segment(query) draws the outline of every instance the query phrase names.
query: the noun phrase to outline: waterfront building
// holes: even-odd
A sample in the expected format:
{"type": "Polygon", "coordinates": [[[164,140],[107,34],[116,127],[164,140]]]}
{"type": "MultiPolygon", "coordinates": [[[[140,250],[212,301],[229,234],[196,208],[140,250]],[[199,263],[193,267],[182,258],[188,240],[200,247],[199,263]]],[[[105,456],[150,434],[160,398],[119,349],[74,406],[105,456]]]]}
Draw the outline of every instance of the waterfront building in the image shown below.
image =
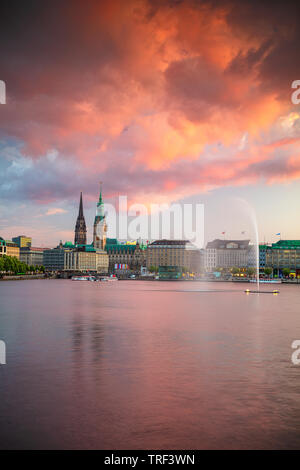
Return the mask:
{"type": "Polygon", "coordinates": [[[48,249],[46,248],[34,247],[28,246],[30,247],[21,247],[20,250],[20,260],[28,265],[39,266],[43,265],[43,256],[44,250],[48,249]]]}
{"type": "MultiPolygon", "coordinates": [[[[68,244],[62,245],[62,241],[57,247],[52,249],[44,250],[43,255],[43,264],[46,270],[51,271],[63,271],[65,268],[66,262],[65,264],[66,253],[72,249],[68,246],[65,246],[68,244]]],[[[72,244],[69,245],[73,246],[72,244]]]]}
{"type": "Polygon", "coordinates": [[[20,249],[17,244],[10,240],[5,240],[6,249],[6,253],[4,253],[8,256],[16,257],[18,260],[20,257],[20,249]]]}
{"type": "Polygon", "coordinates": [[[265,266],[273,269],[273,276],[280,276],[284,275],[284,269],[289,269],[292,276],[296,277],[300,277],[300,240],[279,240],[278,242],[274,243],[270,246],[266,246],[266,257],[265,266]]]}
{"type": "Polygon", "coordinates": [[[14,237],[12,238],[12,242],[13,242],[20,248],[30,247],[32,243],[32,238],[24,235],[19,235],[21,236],[14,237]]]}
{"type": "Polygon", "coordinates": [[[102,197],[102,189],[100,186],[100,192],[99,199],[97,204],[96,213],[94,221],[93,234],[93,244],[94,248],[105,250],[106,242],[106,237],[107,227],[106,218],[104,212],[104,205],[102,197]]]}
{"type": "Polygon", "coordinates": [[[249,245],[250,240],[227,240],[215,239],[214,241],[208,242],[205,251],[205,267],[206,271],[211,272],[218,268],[228,269],[233,267],[244,268],[248,267],[249,257],[249,249],[252,249],[249,245]]]}
{"type": "Polygon", "coordinates": [[[89,271],[104,274],[108,273],[109,259],[107,253],[103,250],[95,249],[93,245],[74,245],[70,242],[66,242],[65,244],[60,243],[56,248],[47,250],[44,251],[43,260],[43,264],[48,271],[67,271],[84,272],[89,271]]]}
{"type": "Polygon", "coordinates": [[[115,270],[126,269],[119,266],[126,265],[127,269],[136,271],[140,271],[142,266],[146,266],[146,261],[147,245],[139,242],[121,243],[116,239],[107,238],[106,243],[105,249],[109,257],[109,269],[111,272],[115,270]]]}
{"type": "Polygon", "coordinates": [[[257,246],[249,244],[248,255],[247,267],[256,268],[257,266],[257,258],[258,254],[257,251],[257,246]]]}
{"type": "Polygon", "coordinates": [[[0,256],[6,255],[6,245],[5,241],[1,236],[0,238],[0,256]]]}
{"type": "MultiPolygon", "coordinates": [[[[185,268],[186,271],[193,272],[200,272],[203,264],[202,259],[203,259],[202,254],[203,252],[193,245],[187,240],[157,240],[148,245],[147,250],[147,266],[148,270],[152,266],[159,268],[160,267],[170,267],[177,268],[175,267],[185,268]]],[[[180,272],[175,270],[174,272],[180,272]]]]}
{"type": "Polygon", "coordinates": [[[81,191],[80,196],[79,210],[75,228],[75,232],[74,243],[75,245],[80,244],[86,244],[87,242],[87,238],[86,234],[87,232],[85,220],[83,210],[82,193],[81,191]]]}
{"type": "Polygon", "coordinates": [[[270,245],[262,244],[260,245],[259,246],[259,269],[263,271],[266,266],[266,252],[270,245]]]}

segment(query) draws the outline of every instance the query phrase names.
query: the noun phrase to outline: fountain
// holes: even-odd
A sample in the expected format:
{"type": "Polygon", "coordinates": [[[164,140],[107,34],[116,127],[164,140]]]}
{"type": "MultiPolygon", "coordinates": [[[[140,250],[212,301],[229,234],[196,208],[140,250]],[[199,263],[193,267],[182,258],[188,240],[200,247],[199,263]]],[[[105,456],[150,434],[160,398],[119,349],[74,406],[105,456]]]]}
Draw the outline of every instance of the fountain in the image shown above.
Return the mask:
{"type": "Polygon", "coordinates": [[[256,282],[257,290],[253,290],[247,289],[245,291],[246,294],[255,293],[259,294],[261,293],[265,293],[278,294],[280,290],[265,291],[267,290],[260,290],[259,266],[260,262],[259,257],[259,238],[257,222],[256,214],[252,206],[245,200],[241,198],[236,198],[246,206],[251,217],[251,218],[255,233],[255,241],[256,263],[256,282]]]}

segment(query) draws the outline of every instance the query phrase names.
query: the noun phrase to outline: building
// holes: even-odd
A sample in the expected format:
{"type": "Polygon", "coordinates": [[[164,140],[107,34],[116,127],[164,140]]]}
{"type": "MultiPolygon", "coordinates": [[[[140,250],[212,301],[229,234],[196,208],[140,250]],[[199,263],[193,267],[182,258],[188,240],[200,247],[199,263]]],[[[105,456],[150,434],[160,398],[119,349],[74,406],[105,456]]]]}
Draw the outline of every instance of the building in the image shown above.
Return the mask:
{"type": "Polygon", "coordinates": [[[14,242],[19,248],[30,247],[32,243],[32,238],[24,235],[22,235],[12,238],[12,242],[14,242]]]}
{"type": "Polygon", "coordinates": [[[249,244],[248,256],[247,267],[256,268],[257,266],[257,258],[259,258],[258,250],[257,249],[257,245],[251,245],[249,244]]]}
{"type": "Polygon", "coordinates": [[[106,238],[106,244],[105,249],[109,257],[109,268],[110,272],[117,270],[129,270],[140,271],[142,266],[146,266],[146,261],[147,245],[138,242],[127,244],[121,243],[116,239],[112,239],[106,238]]]}
{"type": "Polygon", "coordinates": [[[6,244],[5,240],[1,237],[0,238],[0,256],[6,255],[6,244]]]}
{"type": "Polygon", "coordinates": [[[96,249],[91,245],[74,245],[70,242],[66,242],[63,246],[62,242],[57,248],[46,250],[44,251],[43,260],[43,264],[48,271],[60,271],[89,272],[105,274],[108,273],[109,261],[108,255],[104,250],[96,249]]]}
{"type": "Polygon", "coordinates": [[[268,249],[270,245],[262,244],[263,245],[259,245],[259,268],[262,272],[266,266],[266,255],[267,249],[268,249]]]}
{"type": "Polygon", "coordinates": [[[1,236],[0,238],[0,256],[6,255],[9,256],[15,257],[19,259],[20,257],[20,249],[17,244],[10,240],[4,240],[1,236]]]}
{"type": "Polygon", "coordinates": [[[66,253],[64,270],[71,271],[75,271],[86,272],[90,271],[102,274],[108,274],[109,260],[108,256],[106,252],[102,250],[96,250],[91,246],[86,245],[84,249],[80,250],[76,250],[70,251],[66,253]]]}
{"type": "Polygon", "coordinates": [[[20,250],[20,260],[30,266],[42,266],[43,264],[43,256],[44,250],[48,249],[46,248],[34,247],[29,246],[31,247],[21,247],[20,250]]]}
{"type": "MultiPolygon", "coordinates": [[[[71,251],[71,247],[64,245],[63,246],[61,242],[57,247],[52,249],[44,250],[43,255],[43,264],[46,270],[49,271],[63,271],[65,270],[66,262],[66,253],[70,251],[71,251]]],[[[73,246],[72,243],[71,246],[73,246]]]]}
{"type": "Polygon", "coordinates": [[[273,276],[280,276],[284,275],[284,268],[288,269],[292,275],[296,277],[300,277],[300,240],[279,240],[278,242],[274,243],[270,246],[266,246],[265,263],[266,267],[273,268],[273,276]]]}
{"type": "Polygon", "coordinates": [[[94,248],[99,249],[105,250],[107,226],[106,219],[104,212],[104,205],[102,197],[102,189],[100,186],[100,191],[99,200],[97,204],[96,213],[94,221],[93,234],[93,244],[94,248]]]}
{"type": "MultiPolygon", "coordinates": [[[[147,268],[153,267],[162,268],[160,267],[177,268],[184,268],[184,270],[191,272],[200,272],[203,264],[201,255],[201,251],[187,240],[157,240],[148,245],[147,250],[147,268]]],[[[175,269],[171,272],[180,272],[175,269]]]]}
{"type": "Polygon", "coordinates": [[[208,242],[205,251],[205,267],[206,271],[211,272],[217,268],[221,268],[228,269],[233,267],[244,268],[248,267],[249,255],[249,250],[252,248],[249,245],[250,240],[225,240],[215,239],[214,241],[208,242]]]}
{"type": "Polygon", "coordinates": [[[15,257],[19,259],[20,257],[20,249],[18,245],[12,241],[10,240],[5,240],[6,250],[6,255],[9,256],[15,257]]]}
{"type": "Polygon", "coordinates": [[[85,245],[87,242],[87,238],[86,234],[87,232],[85,220],[83,210],[82,193],[81,191],[80,196],[79,210],[75,228],[75,232],[74,243],[75,245],[80,244],[85,245]]]}

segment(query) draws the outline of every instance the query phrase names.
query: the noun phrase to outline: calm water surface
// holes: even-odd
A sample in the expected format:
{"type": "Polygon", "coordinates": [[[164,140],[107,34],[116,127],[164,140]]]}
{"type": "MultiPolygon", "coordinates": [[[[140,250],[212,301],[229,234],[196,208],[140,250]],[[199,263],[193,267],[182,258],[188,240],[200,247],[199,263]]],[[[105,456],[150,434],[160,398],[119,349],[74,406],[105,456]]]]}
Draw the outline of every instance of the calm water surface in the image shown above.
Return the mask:
{"type": "Polygon", "coordinates": [[[110,283],[71,282],[67,280],[1,281],[0,286],[0,338],[7,343],[7,365],[0,365],[0,448],[160,449],[225,448],[300,448],[300,367],[291,364],[291,341],[300,338],[300,286],[280,285],[280,295],[246,295],[243,291],[246,284],[125,281],[110,283]],[[198,290],[223,288],[224,292],[192,292],[198,290]]]}

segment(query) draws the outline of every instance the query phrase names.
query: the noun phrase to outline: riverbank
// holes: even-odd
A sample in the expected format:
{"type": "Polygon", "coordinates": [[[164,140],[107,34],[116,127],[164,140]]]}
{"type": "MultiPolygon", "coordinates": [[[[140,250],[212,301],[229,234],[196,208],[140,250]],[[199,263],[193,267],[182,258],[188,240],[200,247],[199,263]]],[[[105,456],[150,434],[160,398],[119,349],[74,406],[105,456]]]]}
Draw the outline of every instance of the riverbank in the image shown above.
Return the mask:
{"type": "Polygon", "coordinates": [[[43,279],[50,279],[44,274],[38,274],[36,275],[6,275],[1,278],[0,277],[0,281],[4,281],[19,280],[24,280],[43,279]]]}

